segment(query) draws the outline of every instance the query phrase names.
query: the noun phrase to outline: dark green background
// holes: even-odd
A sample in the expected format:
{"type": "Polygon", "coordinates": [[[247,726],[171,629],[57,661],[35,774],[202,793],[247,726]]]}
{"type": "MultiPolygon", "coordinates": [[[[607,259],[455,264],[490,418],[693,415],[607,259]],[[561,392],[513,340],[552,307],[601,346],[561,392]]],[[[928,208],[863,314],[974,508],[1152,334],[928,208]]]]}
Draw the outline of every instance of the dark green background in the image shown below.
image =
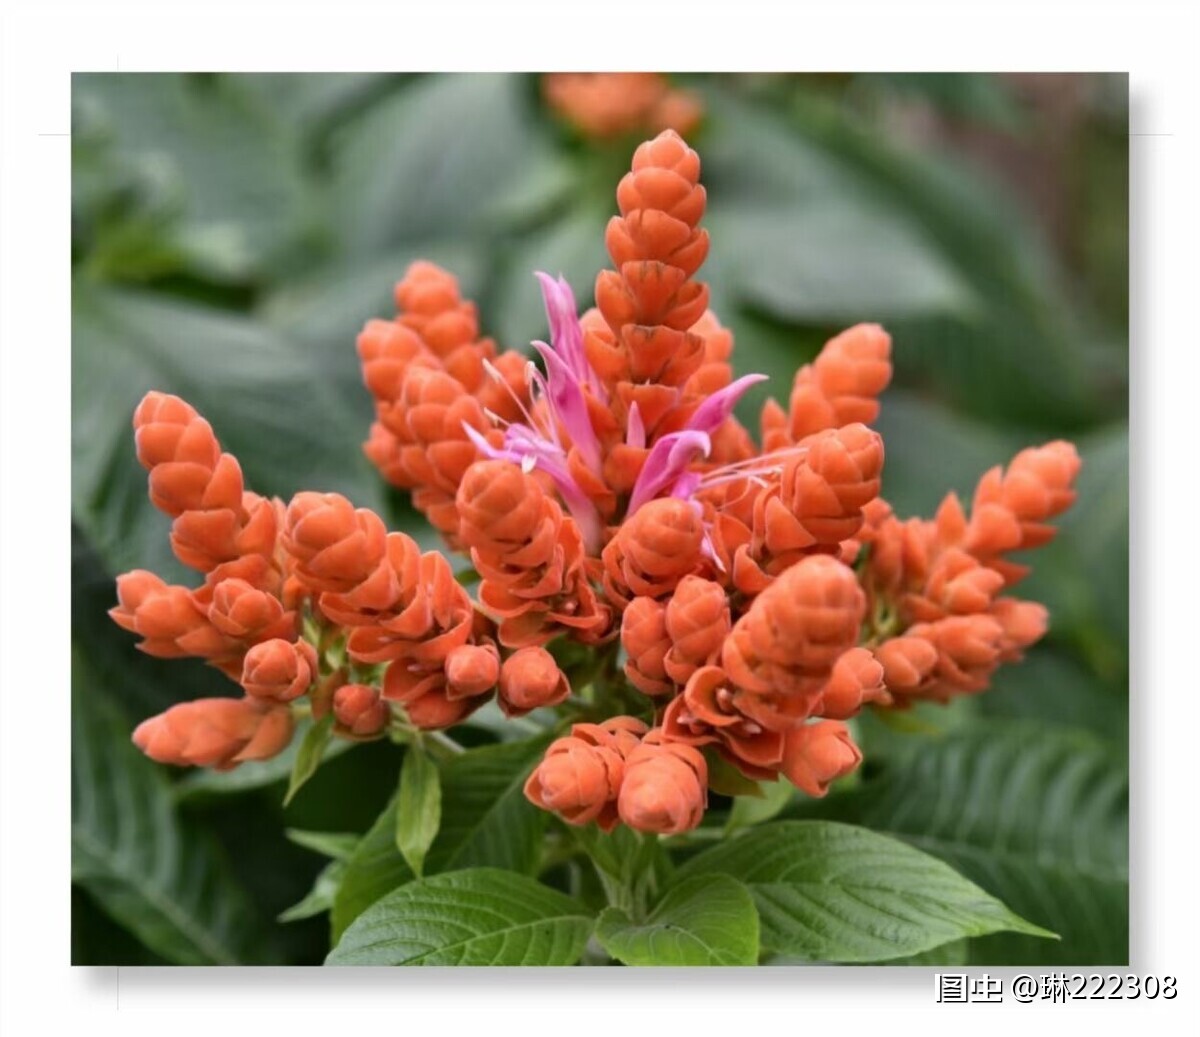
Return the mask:
{"type": "MultiPolygon", "coordinates": [[[[325,916],[284,925],[272,919],[306,893],[324,861],[285,839],[284,827],[362,832],[394,791],[400,750],[386,744],[359,748],[330,762],[285,812],[279,786],[260,773],[217,780],[183,778],[141,759],[127,742],[135,722],[179,700],[233,689],[203,665],[149,660],[107,618],[115,574],[138,566],[187,580],[168,552],[166,519],[151,509],[131,444],[130,413],[148,388],[180,393],[208,417],[257,492],[287,496],[300,489],[339,490],[410,530],[422,527],[402,500],[387,492],[359,451],[371,415],[352,344],[365,319],[392,314],[391,287],[414,257],[432,258],[455,271],[503,348],[546,335],[533,270],[561,271],[589,302],[615,188],[636,138],[599,145],[582,141],[542,106],[534,76],[182,75],[77,75],[73,92],[74,339],[73,343],[74,955],[75,962],[320,962],[328,946],[325,916]]],[[[690,141],[701,152],[713,249],[704,270],[718,315],[735,332],[737,372],[766,371],[772,382],[743,408],[749,419],[768,391],[786,399],[791,374],[830,334],[855,321],[882,321],[894,335],[895,379],[878,422],[887,444],[884,494],[903,512],[930,511],[948,488],[968,494],[977,476],[1023,446],[1069,436],[1084,456],[1079,500],[1022,591],[1051,606],[1051,633],[1022,666],[1005,669],[988,695],[918,715],[912,733],[863,722],[868,759],[861,784],[807,810],[897,833],[948,860],[1027,918],[1061,932],[1062,943],[994,936],[961,950],[974,961],[1117,963],[1127,959],[1127,84],[1124,76],[679,76],[703,97],[708,116],[690,141]]]]}

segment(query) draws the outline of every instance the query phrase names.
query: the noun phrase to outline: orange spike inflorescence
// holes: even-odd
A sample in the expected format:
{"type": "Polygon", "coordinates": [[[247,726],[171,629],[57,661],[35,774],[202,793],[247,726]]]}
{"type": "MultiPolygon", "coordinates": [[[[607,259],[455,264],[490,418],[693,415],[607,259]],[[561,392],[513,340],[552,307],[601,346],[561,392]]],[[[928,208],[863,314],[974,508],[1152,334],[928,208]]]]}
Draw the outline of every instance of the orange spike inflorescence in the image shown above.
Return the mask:
{"type": "Polygon", "coordinates": [[[281,751],[304,712],[339,738],[420,741],[420,731],[457,725],[494,696],[500,713],[528,724],[558,713],[571,732],[553,741],[525,784],[526,798],[570,823],[674,835],[695,827],[730,767],[754,782],[784,779],[809,796],[820,796],[862,761],[847,722],[864,709],[891,709],[983,691],[999,665],[1013,662],[1048,629],[1047,609],[1008,593],[1028,569],[1011,555],[1044,545],[1073,496],[1080,458],[1066,441],[1029,449],[982,476],[968,511],[952,493],[930,519],[900,519],[880,496],[886,449],[873,423],[892,373],[891,339],[880,326],[862,323],[836,336],[795,377],[786,408],[769,400],[761,410],[761,448],[733,412],[758,375],[732,378],[733,335],[708,308],[708,287],[698,278],[709,249],[699,155],[675,132],[665,131],[636,149],[604,238],[613,265],[595,279],[595,307],[581,314],[567,282],[539,273],[550,341],[534,343],[541,367],[480,337],[477,313],[450,274],[427,262],[414,263],[395,287],[396,317],[368,322],[357,340],[363,378],[376,406],[365,452],[471,563],[465,572],[338,494],[299,491],[288,503],[255,496],[203,417],[177,397],[151,392],[134,414],[137,455],[150,473],[150,497],[173,521],[171,541],[180,559],[203,574],[197,588],[171,585],[145,570],[120,576],[112,616],[150,655],[203,658],[242,685],[243,697],[180,704],[137,728],[136,744],[158,761],[226,768],[281,751]]]}

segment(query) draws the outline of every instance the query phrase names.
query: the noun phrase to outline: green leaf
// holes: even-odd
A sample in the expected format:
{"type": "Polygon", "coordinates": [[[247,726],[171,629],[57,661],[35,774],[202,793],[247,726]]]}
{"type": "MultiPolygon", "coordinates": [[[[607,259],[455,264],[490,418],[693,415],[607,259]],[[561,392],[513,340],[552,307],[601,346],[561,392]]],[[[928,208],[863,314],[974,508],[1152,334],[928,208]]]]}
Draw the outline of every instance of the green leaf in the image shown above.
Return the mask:
{"type": "Polygon", "coordinates": [[[578,962],[595,922],[584,908],[564,895],[527,877],[491,868],[475,868],[415,881],[390,893],[367,910],[351,925],[325,962],[331,965],[568,965],[578,962]]]}
{"type": "MultiPolygon", "coordinates": [[[[1075,658],[1050,644],[1041,644],[1034,647],[1021,663],[1004,666],[997,672],[987,693],[979,697],[978,704],[983,714],[1009,720],[1040,720],[1060,727],[1085,729],[1110,742],[1117,751],[1124,750],[1128,735],[1129,702],[1126,681],[1104,682],[1075,658]]],[[[1057,615],[1052,609],[1051,624],[1057,638],[1059,626],[1057,615]]],[[[1023,585],[1018,591],[1023,598],[1026,593],[1023,585]]],[[[1104,578],[1097,572],[1097,581],[1104,578]]]]}
{"type": "MultiPolygon", "coordinates": [[[[98,162],[97,178],[103,183],[129,181],[135,199],[151,196],[145,237],[128,240],[129,220],[106,221],[96,236],[91,263],[108,276],[136,278],[186,269],[217,280],[247,280],[288,255],[311,229],[310,187],[301,165],[297,139],[276,119],[247,98],[237,77],[131,73],[79,74],[73,83],[75,149],[98,162]],[[145,265],[148,246],[163,253],[152,265],[145,265]]],[[[103,221],[114,201],[103,192],[86,193],[77,187],[73,195],[78,216],[103,221]]]]}
{"type": "Polygon", "coordinates": [[[104,910],[156,954],[178,965],[260,963],[271,957],[258,942],[264,929],[244,891],[234,880],[214,843],[175,813],[167,780],[161,768],[140,754],[130,743],[131,725],[110,705],[104,688],[93,678],[85,657],[75,651],[72,662],[72,880],[82,886],[104,910]]]}
{"type": "Polygon", "coordinates": [[[282,805],[287,806],[305,783],[315,774],[321,762],[326,746],[331,741],[334,718],[331,712],[311,726],[304,735],[295,759],[288,786],[282,805]]]}
{"type": "MultiPolygon", "coordinates": [[[[424,863],[427,874],[481,865],[501,867],[531,875],[539,863],[542,833],[547,815],[524,799],[523,786],[528,774],[550,740],[549,734],[525,741],[507,743],[470,750],[448,760],[441,766],[441,825],[424,863]]],[[[415,877],[398,848],[395,836],[397,809],[395,797],[352,853],[343,883],[335,900],[332,921],[335,941],[354,919],[382,895],[415,877]]]]}
{"type": "Polygon", "coordinates": [[[343,492],[359,506],[380,508],[383,483],[360,452],[370,418],[369,402],[361,408],[337,395],[302,350],[258,324],[216,309],[162,299],[146,292],[120,291],[84,284],[77,277],[73,295],[72,382],[89,390],[72,394],[72,512],[110,573],[146,567],[171,580],[197,580],[172,557],[168,540],[170,520],[153,507],[147,495],[146,474],[136,460],[130,420],[144,392],[154,389],[181,395],[209,420],[224,449],[238,457],[248,488],[263,495],[289,498],[300,489],[343,492]]]}
{"type": "Polygon", "coordinates": [[[330,910],[346,869],[345,860],[332,860],[319,873],[310,892],[299,902],[282,912],[278,917],[278,921],[285,923],[306,919],[330,910]]]}
{"type": "Polygon", "coordinates": [[[286,837],[295,844],[337,861],[344,861],[350,857],[360,840],[360,836],[354,833],[308,831],[292,828],[284,830],[286,837]]]}
{"type": "Polygon", "coordinates": [[[485,231],[497,220],[493,206],[520,181],[536,154],[549,144],[527,112],[522,78],[513,74],[422,75],[343,127],[333,142],[332,215],[349,252],[360,254],[381,251],[403,241],[485,231]]]}
{"type": "Polygon", "coordinates": [[[530,739],[473,749],[446,760],[441,769],[442,809],[440,829],[427,858],[427,870],[432,873],[488,865],[532,875],[540,858],[541,838],[547,815],[524,798],[523,788],[528,775],[551,739],[545,735],[530,739]]]}
{"type": "Polygon", "coordinates": [[[396,797],[393,797],[347,859],[345,873],[335,896],[331,912],[332,941],[336,943],[348,926],[365,910],[386,893],[414,879],[412,870],[397,849],[395,837],[396,809],[396,797]]]}
{"type": "Polygon", "coordinates": [[[1008,930],[1046,936],[1053,935],[1021,919],[993,897],[938,860],[899,841],[861,828],[827,822],[780,821],[766,825],[704,852],[684,864],[677,873],[677,881],[718,873],[733,874],[749,887],[761,917],[763,948],[815,962],[879,962],[928,950],[951,940],[1008,930]]]}
{"type": "Polygon", "coordinates": [[[441,789],[437,765],[420,747],[415,745],[405,754],[397,797],[397,806],[395,840],[398,849],[418,878],[422,876],[425,857],[438,831],[441,818],[441,789]]]}
{"type": "Polygon", "coordinates": [[[759,921],[753,898],[746,887],[729,875],[698,875],[672,887],[643,923],[635,923],[623,911],[610,907],[600,915],[596,932],[597,939],[608,953],[626,965],[639,966],[657,965],[668,966],[700,965],[709,966],[753,965],[757,962],[759,942],[759,921]]]}
{"type": "Polygon", "coordinates": [[[785,779],[779,779],[773,782],[764,782],[759,785],[760,793],[758,797],[740,796],[735,799],[726,827],[726,833],[732,833],[737,830],[759,824],[774,818],[792,802],[796,794],[796,788],[785,779]]]}
{"type": "Polygon", "coordinates": [[[820,196],[785,205],[761,204],[714,205],[706,224],[727,261],[716,263],[724,292],[735,292],[741,299],[780,318],[815,323],[857,322],[867,315],[880,321],[914,313],[971,312],[973,294],[919,230],[876,202],[861,198],[820,196]]]}
{"type": "Polygon", "coordinates": [[[1009,723],[993,718],[977,727],[946,735],[941,740],[914,739],[907,755],[884,760],[877,775],[854,793],[824,801],[819,807],[841,818],[895,834],[952,865],[1024,916],[1059,933],[1062,941],[1054,943],[1007,934],[972,943],[972,962],[992,964],[1111,964],[1128,960],[1128,780],[1123,755],[1091,735],[1030,723],[1009,723]]]}

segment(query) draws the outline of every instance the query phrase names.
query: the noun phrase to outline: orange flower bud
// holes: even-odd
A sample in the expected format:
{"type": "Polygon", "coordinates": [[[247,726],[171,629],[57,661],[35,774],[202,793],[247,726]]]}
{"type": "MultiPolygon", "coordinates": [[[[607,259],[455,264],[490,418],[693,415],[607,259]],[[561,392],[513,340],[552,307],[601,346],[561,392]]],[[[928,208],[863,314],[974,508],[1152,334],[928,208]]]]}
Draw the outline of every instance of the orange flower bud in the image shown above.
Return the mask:
{"type": "Polygon", "coordinates": [[[722,665],[736,685],[749,694],[741,708],[760,722],[776,730],[808,715],[839,657],[854,645],[867,603],[853,571],[830,556],[816,555],[807,557],[786,570],[756,598],[748,611],[738,621],[722,650],[722,665]]]}
{"type": "Polygon", "coordinates": [[[770,552],[779,554],[816,545],[834,545],[855,535],[863,523],[862,508],[878,495],[884,454],[882,437],[864,425],[858,423],[817,433],[807,441],[807,451],[788,461],[784,466],[778,498],[771,494],[762,494],[760,508],[756,508],[756,528],[770,552]]]}
{"type": "Polygon", "coordinates": [[[520,649],[504,661],[500,671],[499,686],[499,704],[507,716],[520,716],[538,707],[555,705],[565,700],[570,693],[570,687],[566,677],[560,670],[552,655],[542,647],[526,647],[520,649]]]}
{"type": "Polygon", "coordinates": [[[588,136],[605,138],[641,130],[657,131],[668,127],[684,135],[698,122],[703,110],[699,101],[683,91],[671,90],[665,77],[657,73],[619,72],[615,73],[553,73],[542,76],[543,95],[550,106],[588,136]]]}
{"type": "MultiPolygon", "coordinates": [[[[891,337],[878,324],[859,324],[841,333],[827,342],[814,362],[801,368],[796,375],[790,400],[788,433],[791,441],[796,442],[813,433],[857,422],[869,424],[878,417],[879,405],[877,398],[891,380],[891,337]]],[[[764,442],[764,448],[770,450],[786,444],[764,442]]]]}
{"type": "Polygon", "coordinates": [[[697,570],[701,564],[701,549],[704,532],[703,523],[697,508],[687,501],[676,498],[659,498],[648,502],[623,523],[615,536],[604,549],[605,585],[611,599],[624,602],[633,596],[661,597],[673,591],[682,577],[697,570]]]}
{"type": "Polygon", "coordinates": [[[419,260],[409,266],[403,279],[396,284],[394,291],[396,306],[401,311],[397,321],[417,332],[435,354],[444,358],[461,346],[474,342],[479,332],[475,304],[462,300],[457,279],[450,273],[432,262],[419,260]]]}
{"type": "Polygon", "coordinates": [[[212,599],[208,609],[208,618],[217,629],[230,638],[246,642],[250,642],[295,634],[295,616],[285,612],[279,599],[242,579],[229,578],[220,580],[212,590],[212,599]]]}
{"type": "Polygon", "coordinates": [[[352,738],[370,738],[382,733],[388,723],[390,712],[387,703],[381,699],[378,689],[362,684],[344,684],[334,692],[332,706],[339,733],[352,738]]]}
{"type": "Polygon", "coordinates": [[[927,692],[934,698],[945,701],[954,692],[976,692],[984,689],[999,662],[1005,638],[1004,627],[988,613],[963,616],[952,616],[935,622],[914,625],[907,632],[909,636],[924,638],[930,641],[939,652],[934,674],[937,684],[927,692]]]}
{"type": "Polygon", "coordinates": [[[707,805],[707,765],[701,753],[691,746],[675,742],[654,741],[649,737],[628,755],[616,805],[621,821],[635,830],[663,834],[678,834],[695,828],[700,822],[707,805]]]}
{"type": "Polygon", "coordinates": [[[836,662],[828,682],[822,690],[819,711],[822,716],[840,720],[847,719],[857,714],[864,704],[872,702],[886,703],[891,701],[884,684],[884,667],[867,648],[855,647],[844,653],[836,662]]]}
{"type": "Polygon", "coordinates": [[[548,498],[537,480],[512,462],[492,460],[475,461],[467,470],[457,491],[456,504],[460,518],[459,536],[465,544],[493,566],[505,565],[524,568],[546,563],[552,555],[562,517],[560,509],[548,498]]]}
{"type": "Polygon", "coordinates": [[[594,820],[603,831],[611,831],[618,821],[616,802],[624,777],[626,756],[635,751],[646,726],[630,717],[616,717],[602,724],[577,724],[572,726],[571,734],[552,743],[541,762],[527,780],[524,790],[527,799],[541,808],[556,813],[569,824],[582,825],[594,820]]]}
{"type": "Polygon", "coordinates": [[[782,773],[800,790],[813,797],[823,797],[834,780],[852,772],[862,760],[861,751],[854,742],[846,725],[837,720],[825,720],[796,727],[786,735],[782,773]]]}
{"type": "Polygon", "coordinates": [[[253,646],[246,652],[240,683],[249,696],[285,703],[303,695],[317,678],[319,670],[317,653],[311,644],[303,640],[291,642],[278,637],[253,646]]]}
{"type": "Polygon", "coordinates": [[[1040,640],[1047,630],[1049,618],[1048,610],[1039,603],[1006,597],[997,599],[991,606],[991,616],[1001,624],[1003,632],[1001,648],[1001,659],[1007,663],[1021,660],[1024,650],[1040,640]]]}
{"type": "Polygon", "coordinates": [[[934,671],[938,657],[937,649],[932,642],[920,636],[901,636],[885,640],[873,653],[884,670],[884,682],[888,690],[898,695],[916,693],[934,671]]]}
{"type": "Polygon", "coordinates": [[[921,594],[907,596],[904,601],[909,614],[918,621],[934,621],[950,614],[969,614],[988,611],[994,598],[1004,585],[1004,578],[998,573],[981,564],[975,557],[958,548],[948,548],[939,553],[931,568],[921,594]]]}
{"type": "Polygon", "coordinates": [[[452,649],[446,657],[445,668],[446,679],[452,691],[466,697],[472,697],[486,693],[496,686],[501,672],[499,653],[493,645],[481,645],[465,644],[452,649]]]}
{"type": "Polygon", "coordinates": [[[151,391],[141,400],[133,419],[139,461],[149,470],[150,497],[155,506],[174,518],[171,537],[173,549],[183,563],[205,572],[247,554],[274,555],[276,520],[274,504],[245,491],[240,467],[233,455],[222,453],[210,425],[192,407],[177,397],[151,391]]]}
{"type": "MultiPolygon", "coordinates": [[[[611,384],[619,380],[674,386],[684,385],[704,360],[705,339],[688,331],[704,316],[708,301],[708,287],[691,279],[708,253],[708,232],[696,228],[705,208],[705,191],[699,184],[700,159],[675,132],[669,130],[639,146],[633,157],[631,172],[618,184],[617,199],[621,215],[610,221],[605,240],[616,268],[599,273],[595,289],[596,304],[608,327],[610,337],[590,330],[585,334],[585,348],[600,376],[611,384]]],[[[653,414],[639,406],[646,429],[653,430],[663,411],[653,414]]]]}
{"type": "Polygon", "coordinates": [[[195,602],[191,591],[181,586],[168,585],[154,574],[143,570],[136,570],[117,577],[118,606],[109,611],[110,617],[124,629],[145,638],[137,647],[149,655],[165,658],[197,657],[221,661],[237,651],[237,645],[213,626],[195,602]]]}
{"type": "Polygon", "coordinates": [[[369,320],[357,338],[357,350],[361,361],[364,384],[385,413],[400,396],[405,376],[410,366],[415,363],[431,364],[431,360],[422,339],[412,330],[395,321],[369,320]]]}
{"type": "Polygon", "coordinates": [[[661,695],[673,692],[673,685],[667,677],[662,660],[671,643],[666,631],[664,606],[652,598],[638,597],[633,599],[622,615],[621,641],[628,657],[624,670],[631,683],[647,695],[661,695]]]}
{"type": "Polygon", "coordinates": [[[971,521],[966,531],[963,546],[1003,574],[1010,586],[1028,572],[1026,567],[996,559],[1000,553],[1037,547],[1050,541],[1057,531],[1046,521],[1065,511],[1077,497],[1072,485],[1082,463],[1073,444],[1061,440],[1019,452],[1004,472],[998,465],[981,478],[973,500],[971,521]]]}
{"type": "Polygon", "coordinates": [[[296,575],[315,591],[347,592],[368,578],[384,559],[386,548],[386,529],[381,519],[368,509],[357,509],[342,495],[302,492],[295,496],[287,507],[283,546],[295,563],[296,575]]]}
{"type": "Polygon", "coordinates": [[[293,725],[291,713],[287,707],[263,703],[255,699],[208,698],[179,704],[139,725],[133,735],[133,741],[147,756],[161,763],[212,767],[221,770],[228,770],[247,760],[262,760],[277,755],[291,740],[293,725]]]}
{"type": "Polygon", "coordinates": [[[709,665],[719,658],[723,644],[731,630],[730,602],[725,591],[719,584],[695,575],[688,575],[681,579],[665,610],[665,627],[670,640],[670,648],[663,660],[663,667],[673,681],[684,685],[698,668],[709,665]]]}

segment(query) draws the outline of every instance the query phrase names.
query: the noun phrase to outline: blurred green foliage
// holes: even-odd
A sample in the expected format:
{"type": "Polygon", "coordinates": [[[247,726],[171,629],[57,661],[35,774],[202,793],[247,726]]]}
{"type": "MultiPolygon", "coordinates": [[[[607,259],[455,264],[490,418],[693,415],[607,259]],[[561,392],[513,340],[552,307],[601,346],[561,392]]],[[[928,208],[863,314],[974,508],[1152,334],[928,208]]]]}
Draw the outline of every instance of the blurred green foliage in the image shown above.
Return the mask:
{"type": "MultiPolygon", "coordinates": [[[[379,480],[358,449],[371,417],[352,343],[365,319],[392,314],[391,287],[414,258],[431,258],[454,271],[502,346],[519,348],[546,334],[533,270],[560,271],[589,303],[615,187],[636,141],[586,142],[544,109],[535,76],[454,75],[77,75],[73,93],[73,401],[75,878],[73,953],[77,962],[320,962],[329,946],[324,917],[280,925],[275,916],[302,899],[327,862],[287,840],[284,828],[363,833],[394,792],[400,750],[379,743],[331,760],[286,810],[281,805],[284,769],[246,768],[240,785],[179,779],[139,757],[126,743],[135,722],[175,701],[230,691],[227,681],[201,665],[146,659],[106,617],[115,573],[138,567],[186,580],[167,548],[167,520],[151,509],[130,439],[130,413],[147,388],[179,393],[206,414],[259,493],[337,489],[435,545],[413,511],[379,480]]],[[[1010,936],[968,941],[970,961],[1117,963],[1127,957],[1126,772],[1128,650],[1127,223],[1126,80],[1120,76],[885,75],[680,77],[704,99],[706,119],[691,141],[702,155],[713,247],[704,271],[717,312],[735,334],[737,371],[766,371],[772,381],[743,405],[748,422],[767,392],[786,399],[792,373],[843,325],[882,321],[894,335],[895,378],[879,423],[887,448],[884,493],[902,513],[929,512],[948,489],[969,493],[978,475],[1025,445],[1070,436],[1084,455],[1079,500],[1025,587],[1053,612],[1047,640],[978,699],[920,713],[912,735],[863,719],[868,764],[860,787],[820,803],[818,813],[894,832],[949,861],[1031,920],[1062,933],[1061,945],[1010,936]]]]}

